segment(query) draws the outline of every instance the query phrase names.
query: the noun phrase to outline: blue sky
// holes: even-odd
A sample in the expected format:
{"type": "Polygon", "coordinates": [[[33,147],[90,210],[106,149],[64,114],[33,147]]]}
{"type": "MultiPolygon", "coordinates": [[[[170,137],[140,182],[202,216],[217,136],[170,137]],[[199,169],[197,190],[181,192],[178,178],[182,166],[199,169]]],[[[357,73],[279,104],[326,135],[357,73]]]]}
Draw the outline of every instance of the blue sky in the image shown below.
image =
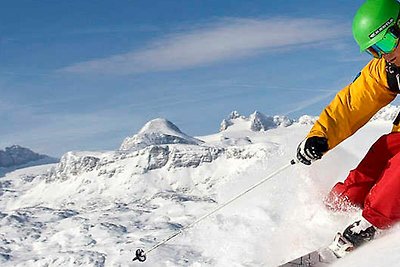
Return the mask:
{"type": "Polygon", "coordinates": [[[116,150],[125,137],[133,135],[149,120],[159,117],[167,118],[187,134],[197,136],[217,132],[221,121],[234,109],[246,116],[257,110],[267,115],[283,114],[295,119],[304,114],[317,115],[339,89],[348,84],[369,59],[367,55],[360,54],[351,34],[351,19],[362,1],[310,1],[300,0],[278,1],[188,0],[184,1],[164,0],[153,1],[129,0],[110,1],[52,0],[4,0],[0,12],[0,148],[15,144],[26,146],[38,152],[59,156],[69,150],[116,150]]]}

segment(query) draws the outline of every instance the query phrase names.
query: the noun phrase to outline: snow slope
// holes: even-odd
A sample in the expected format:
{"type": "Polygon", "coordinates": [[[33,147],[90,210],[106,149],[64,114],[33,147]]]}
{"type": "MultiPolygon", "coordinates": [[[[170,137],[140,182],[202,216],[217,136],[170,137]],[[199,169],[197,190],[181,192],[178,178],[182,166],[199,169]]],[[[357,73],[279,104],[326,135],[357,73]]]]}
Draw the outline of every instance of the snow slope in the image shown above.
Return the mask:
{"type": "MultiPolygon", "coordinates": [[[[65,154],[59,164],[33,167],[15,171],[0,179],[0,266],[275,266],[329,243],[336,232],[358,218],[360,211],[335,214],[326,210],[322,203],[323,198],[336,182],[345,178],[349,170],[354,168],[373,142],[381,135],[390,131],[394,108],[388,107],[357,133],[310,167],[299,165],[292,166],[266,183],[149,254],[146,263],[130,262],[137,248],[147,249],[251,186],[290,161],[295,153],[296,147],[308,131],[314,118],[304,116],[296,122],[282,123],[282,116],[275,120],[263,115],[261,120],[254,120],[254,116],[228,118],[224,130],[216,134],[194,138],[186,135],[173,124],[161,118],[151,122],[135,136],[127,138],[119,151],[97,152],[76,151],[65,154]],[[266,122],[268,127],[251,128],[253,121],[266,122]]],[[[395,227],[390,232],[338,262],[335,266],[398,266],[400,252],[399,229],[395,227]]]]}

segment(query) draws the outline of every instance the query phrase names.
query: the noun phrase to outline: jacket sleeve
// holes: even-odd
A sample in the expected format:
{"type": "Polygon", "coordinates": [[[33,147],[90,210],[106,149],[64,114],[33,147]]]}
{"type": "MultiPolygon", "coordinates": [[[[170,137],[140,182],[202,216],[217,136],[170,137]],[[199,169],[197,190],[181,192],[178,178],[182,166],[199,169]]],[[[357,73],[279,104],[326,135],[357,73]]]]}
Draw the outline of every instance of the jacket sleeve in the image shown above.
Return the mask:
{"type": "Polygon", "coordinates": [[[327,138],[329,147],[331,149],[353,134],[364,125],[383,107],[390,103],[396,97],[396,93],[390,90],[387,82],[385,66],[386,67],[385,59],[373,59],[365,66],[358,78],[339,92],[328,106],[323,110],[318,119],[312,128],[307,137],[318,136],[327,138]]]}

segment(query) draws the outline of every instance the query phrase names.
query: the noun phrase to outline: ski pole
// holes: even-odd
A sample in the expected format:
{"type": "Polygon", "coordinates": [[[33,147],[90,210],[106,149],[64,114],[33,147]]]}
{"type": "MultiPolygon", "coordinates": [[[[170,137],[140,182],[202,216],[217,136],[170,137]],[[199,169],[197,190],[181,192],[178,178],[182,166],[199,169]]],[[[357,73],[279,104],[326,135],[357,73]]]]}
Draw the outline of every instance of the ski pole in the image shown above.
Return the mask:
{"type": "Polygon", "coordinates": [[[289,167],[299,162],[294,159],[287,164],[283,166],[260,181],[241,193],[234,197],[228,201],[222,204],[213,210],[199,218],[193,222],[186,226],[180,229],[173,234],[162,241],[158,243],[146,251],[142,249],[137,249],[136,252],[135,258],[132,259],[132,261],[137,261],[143,262],[147,259],[146,255],[157,248],[166,243],[180,234],[187,229],[192,227],[213,214],[225,207],[239,198],[251,191],[272,178],[289,167]]]}

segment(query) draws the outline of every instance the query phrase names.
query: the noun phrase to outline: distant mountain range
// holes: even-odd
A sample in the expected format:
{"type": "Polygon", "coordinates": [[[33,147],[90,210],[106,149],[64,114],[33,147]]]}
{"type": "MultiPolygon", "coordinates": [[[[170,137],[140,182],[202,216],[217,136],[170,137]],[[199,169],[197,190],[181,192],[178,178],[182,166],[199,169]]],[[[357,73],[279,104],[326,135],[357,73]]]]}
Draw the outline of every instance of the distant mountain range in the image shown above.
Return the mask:
{"type": "MultiPolygon", "coordinates": [[[[221,122],[219,134],[213,136],[193,137],[184,133],[175,125],[166,119],[158,118],[147,122],[137,134],[125,138],[118,150],[104,153],[100,152],[67,152],[60,160],[49,156],[36,153],[29,149],[16,145],[0,150],[0,176],[7,172],[20,168],[44,164],[60,162],[49,174],[47,180],[67,179],[77,174],[99,170],[99,175],[114,176],[118,170],[122,172],[122,167],[117,165],[122,159],[131,158],[136,162],[131,164],[135,167],[131,174],[143,173],[165,167],[169,169],[192,167],[196,167],[204,163],[209,163],[221,157],[247,158],[254,157],[257,153],[249,152],[247,145],[261,144],[265,143],[263,132],[277,128],[291,127],[293,124],[312,125],[318,117],[305,115],[295,120],[283,115],[268,116],[256,111],[247,117],[233,111],[221,122]],[[243,133],[248,132],[248,136],[242,136],[236,133],[243,133]],[[112,173],[107,170],[114,167],[112,173]]],[[[398,107],[389,105],[377,113],[371,120],[393,120],[397,114],[398,107]]]]}
{"type": "MultiPolygon", "coordinates": [[[[313,125],[318,117],[305,115],[295,120],[283,115],[269,116],[257,111],[248,116],[244,116],[234,110],[221,123],[218,134],[207,136],[193,137],[183,132],[172,122],[163,118],[156,118],[146,123],[138,133],[125,138],[118,150],[105,152],[72,151],[65,154],[60,158],[60,163],[51,170],[46,177],[46,181],[66,180],[86,173],[96,177],[112,177],[124,173],[129,176],[140,175],[153,170],[164,169],[195,168],[205,163],[211,163],[217,159],[226,158],[246,159],[253,158],[263,158],[269,149],[262,148],[265,141],[264,133],[270,130],[289,127],[295,124],[300,125],[313,125]],[[244,137],[243,133],[248,133],[244,137]]],[[[393,106],[388,106],[380,111],[372,120],[381,120],[386,121],[391,120],[396,116],[397,108],[393,106]]]]}
{"type": "Polygon", "coordinates": [[[55,158],[45,155],[36,153],[29,149],[18,145],[12,145],[14,146],[6,147],[4,150],[0,150],[0,176],[6,172],[20,168],[25,167],[46,164],[59,162],[59,159],[55,158]]]}

